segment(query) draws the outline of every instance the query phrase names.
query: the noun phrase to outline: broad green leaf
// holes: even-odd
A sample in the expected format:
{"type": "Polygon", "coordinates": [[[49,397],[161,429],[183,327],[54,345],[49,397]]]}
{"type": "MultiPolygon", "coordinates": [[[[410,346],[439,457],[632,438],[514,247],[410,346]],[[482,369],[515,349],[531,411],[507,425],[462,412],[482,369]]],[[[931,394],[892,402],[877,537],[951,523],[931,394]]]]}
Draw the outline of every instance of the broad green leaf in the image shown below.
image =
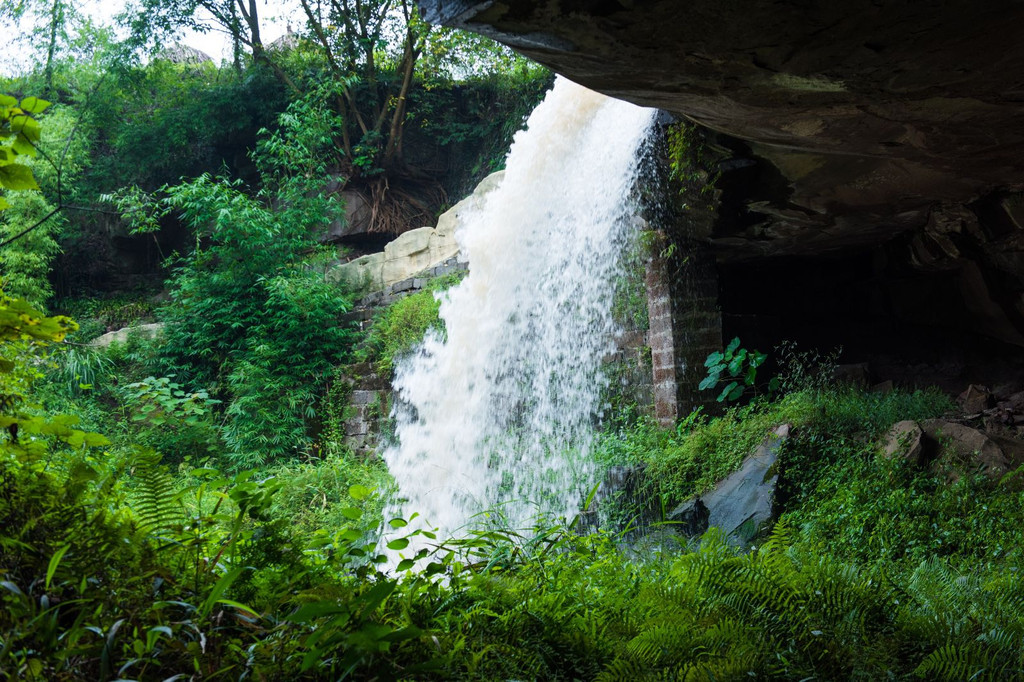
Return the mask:
{"type": "Polygon", "coordinates": [[[20,107],[23,110],[28,113],[37,114],[42,112],[52,104],[50,102],[36,97],[27,97],[21,100],[20,107]]]}
{"type": "Polygon", "coordinates": [[[342,515],[351,520],[357,520],[361,518],[364,512],[360,509],[355,507],[349,507],[341,509],[342,515]]]}
{"type": "Polygon", "coordinates": [[[735,356],[729,364],[728,369],[730,374],[734,376],[740,374],[745,358],[745,351],[740,350],[740,353],[735,356]]]}
{"type": "Polygon", "coordinates": [[[699,386],[699,390],[707,390],[715,387],[719,381],[719,377],[716,373],[716,375],[710,375],[700,382],[699,386]]]}
{"type": "Polygon", "coordinates": [[[349,542],[353,542],[360,539],[362,535],[359,530],[353,529],[347,529],[340,534],[340,539],[349,542]]]}
{"type": "Polygon", "coordinates": [[[730,354],[736,351],[740,344],[740,341],[739,337],[734,337],[730,342],[726,349],[726,353],[730,354]]]}
{"type": "Polygon", "coordinates": [[[8,164],[6,165],[0,165],[0,186],[12,190],[29,190],[40,189],[30,169],[26,166],[19,164],[8,164]]]}
{"type": "Polygon", "coordinates": [[[364,500],[371,494],[372,490],[362,485],[356,485],[349,487],[349,495],[355,500],[364,500]]]}
{"type": "Polygon", "coordinates": [[[18,102],[16,98],[9,95],[4,94],[0,94],[0,107],[12,107],[17,106],[18,102]]]}
{"type": "Polygon", "coordinates": [[[738,382],[733,381],[728,384],[721,392],[717,399],[718,402],[724,402],[728,400],[732,400],[735,399],[731,397],[732,392],[739,386],[738,382]]]}
{"type": "Polygon", "coordinates": [[[17,115],[11,118],[11,132],[23,135],[30,141],[34,143],[40,141],[41,128],[40,124],[34,119],[26,115],[17,115]]]}
{"type": "Polygon", "coordinates": [[[707,358],[704,364],[705,367],[711,367],[718,364],[723,360],[723,356],[722,352],[717,352],[717,351],[710,354],[707,358]]]}
{"type": "Polygon", "coordinates": [[[16,155],[20,155],[28,157],[37,157],[37,151],[34,145],[26,135],[19,133],[12,144],[11,148],[16,155]]]}
{"type": "Polygon", "coordinates": [[[408,524],[404,519],[400,518],[394,518],[389,521],[389,525],[393,528],[397,529],[399,528],[406,527],[408,524]]]}
{"type": "Polygon", "coordinates": [[[406,548],[409,544],[409,540],[405,538],[400,538],[391,541],[387,543],[387,548],[396,551],[400,551],[406,548]]]}

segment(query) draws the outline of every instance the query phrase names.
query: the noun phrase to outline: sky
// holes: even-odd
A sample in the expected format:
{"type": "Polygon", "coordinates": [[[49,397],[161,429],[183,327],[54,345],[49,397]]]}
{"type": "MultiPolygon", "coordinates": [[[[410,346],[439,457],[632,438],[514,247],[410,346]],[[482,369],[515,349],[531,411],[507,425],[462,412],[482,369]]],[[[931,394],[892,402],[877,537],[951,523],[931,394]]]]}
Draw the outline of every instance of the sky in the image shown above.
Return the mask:
{"type": "MultiPolygon", "coordinates": [[[[270,1],[265,0],[260,4],[262,37],[265,44],[269,44],[286,33],[289,19],[294,20],[296,16],[296,8],[292,2],[270,1]]],[[[181,35],[180,42],[200,50],[207,54],[216,62],[232,59],[230,39],[222,32],[213,30],[206,33],[188,32],[181,35]]],[[[79,11],[91,17],[98,23],[113,24],[113,17],[122,12],[125,5],[125,0],[71,0],[72,5],[79,11]]],[[[19,48],[12,46],[9,40],[1,39],[0,44],[0,75],[10,76],[15,74],[15,65],[19,56],[19,48]]],[[[20,23],[13,23],[0,18],[0,39],[9,35],[24,36],[32,31],[32,18],[23,18],[20,23]]]]}

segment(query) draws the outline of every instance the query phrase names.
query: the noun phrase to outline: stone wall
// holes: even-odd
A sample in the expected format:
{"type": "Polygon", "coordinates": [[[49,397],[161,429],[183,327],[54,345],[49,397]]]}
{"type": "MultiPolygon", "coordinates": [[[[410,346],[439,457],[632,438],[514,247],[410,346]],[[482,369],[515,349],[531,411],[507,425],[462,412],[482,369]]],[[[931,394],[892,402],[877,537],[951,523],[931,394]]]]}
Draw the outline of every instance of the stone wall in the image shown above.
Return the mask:
{"type": "Polygon", "coordinates": [[[380,440],[389,430],[389,417],[393,393],[389,377],[383,376],[379,373],[373,363],[358,363],[345,367],[345,380],[348,385],[349,402],[342,414],[344,424],[345,442],[356,455],[366,457],[375,456],[380,440]]]}

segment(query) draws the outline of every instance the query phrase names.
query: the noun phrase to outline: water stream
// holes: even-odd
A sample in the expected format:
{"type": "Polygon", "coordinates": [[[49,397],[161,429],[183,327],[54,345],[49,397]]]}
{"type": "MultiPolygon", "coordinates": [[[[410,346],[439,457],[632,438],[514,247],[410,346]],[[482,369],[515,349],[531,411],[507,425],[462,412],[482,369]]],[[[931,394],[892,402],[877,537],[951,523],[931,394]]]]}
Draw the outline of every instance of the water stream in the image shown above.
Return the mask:
{"type": "Polygon", "coordinates": [[[462,530],[501,523],[513,528],[528,528],[539,514],[572,517],[596,478],[589,452],[605,383],[600,363],[611,347],[615,327],[611,313],[614,278],[635,206],[631,198],[638,166],[638,153],[653,119],[653,111],[605,97],[560,78],[512,144],[503,181],[472,215],[462,216],[457,238],[471,268],[467,277],[443,296],[440,313],[448,333],[428,335],[419,351],[398,365],[395,382],[399,398],[396,410],[397,444],[384,451],[385,460],[398,485],[399,495],[386,518],[418,512],[424,524],[439,528],[439,537],[458,536],[462,530]]]}

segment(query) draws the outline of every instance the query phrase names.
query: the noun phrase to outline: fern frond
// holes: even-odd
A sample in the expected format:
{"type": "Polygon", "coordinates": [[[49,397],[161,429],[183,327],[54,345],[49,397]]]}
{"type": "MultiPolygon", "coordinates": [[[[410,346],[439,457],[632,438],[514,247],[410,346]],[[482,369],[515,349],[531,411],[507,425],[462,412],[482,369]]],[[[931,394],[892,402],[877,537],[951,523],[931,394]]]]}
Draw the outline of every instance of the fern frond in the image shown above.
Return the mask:
{"type": "Polygon", "coordinates": [[[137,487],[132,500],[132,508],[138,520],[138,527],[151,536],[158,538],[166,538],[167,532],[182,521],[182,512],[180,504],[180,494],[175,491],[173,479],[166,467],[162,464],[160,454],[149,448],[137,448],[133,462],[132,471],[137,487]]]}

